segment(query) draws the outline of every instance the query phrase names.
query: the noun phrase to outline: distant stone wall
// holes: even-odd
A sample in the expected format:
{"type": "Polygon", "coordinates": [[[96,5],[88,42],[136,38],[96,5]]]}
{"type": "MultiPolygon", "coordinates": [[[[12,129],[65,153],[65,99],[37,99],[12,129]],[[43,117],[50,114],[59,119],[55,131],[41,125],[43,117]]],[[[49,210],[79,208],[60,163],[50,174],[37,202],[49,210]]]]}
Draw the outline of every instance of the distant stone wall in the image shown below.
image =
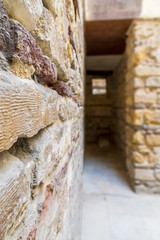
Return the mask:
{"type": "Polygon", "coordinates": [[[81,202],[81,179],[83,160],[83,93],[84,71],[83,18],[83,8],[82,1],[68,0],[18,0],[0,0],[0,127],[0,239],[5,240],[76,240],[80,239],[80,228],[81,216],[80,212],[81,202]]]}
{"type": "Polygon", "coordinates": [[[134,188],[137,192],[160,193],[160,111],[160,103],[159,99],[160,91],[160,60],[159,56],[160,48],[160,20],[135,20],[130,28],[128,35],[126,53],[126,64],[121,64],[115,73],[113,81],[113,106],[115,106],[113,109],[113,131],[118,133],[116,139],[117,145],[120,145],[126,157],[129,174],[134,188]]]}
{"type": "Polygon", "coordinates": [[[130,175],[133,181],[136,191],[143,191],[156,193],[160,193],[160,180],[159,176],[160,154],[160,103],[159,99],[160,89],[160,39],[160,20],[139,20],[134,21],[129,32],[129,36],[127,42],[127,48],[126,52],[127,56],[127,73],[126,78],[128,85],[128,92],[131,96],[127,106],[127,122],[131,127],[130,131],[126,130],[128,141],[130,144],[127,149],[127,163],[130,175]]]}
{"type": "Polygon", "coordinates": [[[111,119],[110,123],[111,135],[111,139],[112,143],[116,145],[119,150],[125,155],[125,153],[126,137],[125,128],[127,123],[126,122],[125,116],[126,108],[126,92],[125,87],[126,89],[126,77],[125,79],[126,71],[126,57],[124,56],[120,63],[115,70],[112,77],[109,82],[108,88],[110,101],[111,101],[111,119]]]}
{"type": "Polygon", "coordinates": [[[108,93],[100,95],[93,95],[92,90],[92,80],[96,77],[89,75],[91,76],[87,76],[86,80],[85,107],[85,137],[86,143],[93,143],[98,142],[103,139],[109,139],[110,132],[111,112],[111,103],[109,98],[108,93]]]}

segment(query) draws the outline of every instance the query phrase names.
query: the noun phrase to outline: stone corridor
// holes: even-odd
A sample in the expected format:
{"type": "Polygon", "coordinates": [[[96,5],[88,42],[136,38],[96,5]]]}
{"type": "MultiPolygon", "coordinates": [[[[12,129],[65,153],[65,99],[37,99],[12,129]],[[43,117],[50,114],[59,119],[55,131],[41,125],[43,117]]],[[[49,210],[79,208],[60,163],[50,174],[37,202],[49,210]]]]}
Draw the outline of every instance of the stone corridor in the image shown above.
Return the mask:
{"type": "Polygon", "coordinates": [[[160,0],[4,0],[0,0],[0,240],[160,240],[160,84],[160,0]],[[83,196],[82,193],[82,173],[83,175],[83,196]],[[84,141],[87,145],[85,152],[84,141]],[[86,156],[84,161],[84,151],[86,156]]]}
{"type": "Polygon", "coordinates": [[[101,148],[96,145],[91,144],[86,147],[83,178],[83,211],[82,232],[82,236],[81,240],[160,240],[160,229],[159,225],[160,221],[160,196],[156,195],[135,194],[129,185],[129,179],[126,173],[125,166],[123,159],[120,155],[120,153],[112,147],[108,147],[101,148]]]}

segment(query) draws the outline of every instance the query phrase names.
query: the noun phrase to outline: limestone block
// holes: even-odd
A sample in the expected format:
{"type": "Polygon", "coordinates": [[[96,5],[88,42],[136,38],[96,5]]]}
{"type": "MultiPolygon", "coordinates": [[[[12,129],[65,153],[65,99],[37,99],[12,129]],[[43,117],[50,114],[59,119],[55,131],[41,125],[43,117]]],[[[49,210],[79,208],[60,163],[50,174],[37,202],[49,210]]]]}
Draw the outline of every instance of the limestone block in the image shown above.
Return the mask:
{"type": "Polygon", "coordinates": [[[160,180],[160,169],[155,169],[155,177],[159,182],[160,180]]]}
{"type": "Polygon", "coordinates": [[[142,89],[138,89],[137,91],[136,89],[134,96],[134,100],[135,104],[152,104],[156,103],[157,99],[157,97],[156,92],[149,92],[145,91],[142,89]]]}
{"type": "Polygon", "coordinates": [[[157,103],[160,104],[160,94],[157,94],[157,103]]]}
{"type": "MultiPolygon", "coordinates": [[[[79,134],[80,130],[83,125],[81,120],[79,118],[78,112],[80,111],[76,103],[71,104],[72,100],[68,99],[68,103],[65,106],[67,110],[65,116],[68,121],[62,121],[58,120],[53,124],[40,131],[37,135],[31,138],[19,140],[10,150],[10,152],[21,160],[26,166],[27,171],[27,176],[30,178],[29,181],[31,184],[32,188],[36,188],[41,183],[43,183],[50,173],[57,167],[64,155],[72,144],[76,139],[79,134]],[[74,115],[70,116],[69,108],[71,112],[74,111],[74,115]],[[77,110],[74,109],[77,108],[77,110]]],[[[66,101],[60,96],[60,101],[57,105],[64,103],[66,101]]]]}
{"type": "Polygon", "coordinates": [[[68,0],[66,1],[68,9],[68,10],[70,17],[72,23],[74,23],[75,19],[75,13],[74,2],[76,2],[72,0],[68,0]]]}
{"type": "Polygon", "coordinates": [[[133,138],[133,143],[138,144],[144,144],[144,133],[142,131],[138,131],[134,133],[133,138]]]}
{"type": "Polygon", "coordinates": [[[136,76],[141,77],[156,76],[160,76],[160,68],[155,66],[153,66],[151,67],[146,65],[146,66],[141,65],[139,66],[138,66],[134,68],[134,73],[135,71],[136,76]]]}
{"type": "Polygon", "coordinates": [[[61,80],[69,79],[69,74],[70,62],[67,50],[67,46],[63,40],[62,36],[61,35],[56,28],[54,19],[52,15],[48,10],[44,8],[42,16],[39,19],[34,30],[32,31],[31,32],[33,36],[34,36],[41,48],[44,54],[46,55],[55,63],[58,70],[58,75],[61,80]]]}
{"type": "Polygon", "coordinates": [[[59,163],[62,158],[67,150],[71,145],[71,136],[70,134],[72,126],[71,122],[66,123],[65,125],[60,123],[61,122],[58,122],[54,124],[41,131],[39,134],[31,139],[27,139],[28,146],[31,151],[32,152],[33,152],[32,156],[32,160],[35,159],[36,165],[36,174],[35,172],[36,179],[36,183],[34,184],[38,185],[42,182],[44,182],[49,173],[53,171],[59,163]]]}
{"type": "Polygon", "coordinates": [[[46,186],[45,197],[42,207],[42,211],[41,211],[38,223],[37,230],[36,238],[40,240],[47,239],[57,239],[57,236],[62,227],[64,223],[63,221],[66,209],[66,205],[68,196],[69,196],[68,189],[68,184],[67,180],[68,176],[68,168],[71,166],[69,165],[70,159],[70,154],[71,153],[67,152],[62,160],[62,162],[52,174],[50,183],[46,186]]]}
{"type": "Polygon", "coordinates": [[[27,64],[23,63],[24,62],[20,60],[20,57],[19,59],[16,55],[14,58],[13,56],[12,62],[8,68],[13,74],[23,79],[23,78],[26,79],[31,79],[35,72],[35,68],[31,65],[31,66],[27,64]]]}
{"type": "Polygon", "coordinates": [[[148,87],[159,88],[160,86],[160,77],[150,77],[146,79],[146,86],[148,87]]]}
{"type": "Polygon", "coordinates": [[[16,155],[20,160],[25,162],[27,158],[28,158],[27,162],[31,162],[33,161],[35,163],[33,175],[33,179],[31,180],[33,188],[37,187],[41,183],[43,183],[49,174],[51,172],[56,168],[65,153],[71,144],[71,136],[70,132],[72,127],[71,122],[69,123],[63,124],[58,121],[56,123],[42,130],[35,136],[31,138],[27,139],[23,139],[23,142],[21,142],[20,146],[16,147],[14,155],[16,155]],[[23,149],[24,153],[20,150],[23,149]],[[29,151],[30,155],[28,153],[29,151]],[[26,157],[25,155],[26,152],[26,157]]]}
{"type": "Polygon", "coordinates": [[[149,157],[149,163],[156,164],[160,163],[160,153],[158,154],[157,154],[150,152],[149,157]]]}
{"type": "Polygon", "coordinates": [[[145,111],[144,117],[145,115],[145,122],[149,125],[155,125],[153,124],[158,125],[160,125],[160,110],[156,110],[152,111],[145,111]]]}
{"type": "Polygon", "coordinates": [[[42,0],[11,0],[13,1],[7,0],[3,0],[4,3],[6,7],[8,14],[14,19],[18,21],[29,31],[33,30],[37,21],[41,15],[43,10],[43,7],[42,0]]]}
{"type": "Polygon", "coordinates": [[[144,80],[140,78],[135,77],[134,80],[134,87],[137,88],[143,88],[145,84],[144,85],[144,80]]]}
{"type": "Polygon", "coordinates": [[[67,41],[68,39],[68,22],[66,10],[67,5],[65,0],[60,0],[62,1],[56,0],[43,0],[44,6],[53,14],[55,21],[56,27],[58,31],[63,37],[64,41],[67,41]]]}
{"type": "MultiPolygon", "coordinates": [[[[11,71],[12,71],[19,76],[25,78],[23,77],[28,76],[29,72],[31,75],[34,71],[34,76],[43,82],[51,85],[57,81],[57,70],[55,64],[46,56],[44,56],[41,49],[31,34],[18,22],[14,20],[10,20],[2,0],[0,0],[0,40],[1,42],[0,47],[0,51],[2,51],[4,55],[11,65],[11,71]],[[17,68],[15,66],[16,63],[18,63],[17,68]],[[23,72],[24,76],[21,76],[23,72]],[[13,62],[13,67],[12,65],[13,62]]],[[[4,67],[6,64],[4,60],[4,67]]]]}
{"type": "Polygon", "coordinates": [[[0,185],[0,227],[0,239],[6,239],[5,236],[6,236],[8,231],[13,224],[14,223],[17,227],[23,219],[28,204],[29,198],[29,184],[28,184],[26,176],[24,172],[24,166],[22,162],[18,159],[6,151],[7,152],[0,153],[0,180],[1,178],[0,185]]]}
{"type": "Polygon", "coordinates": [[[137,145],[137,148],[139,152],[143,154],[147,154],[150,153],[150,149],[145,145],[137,145]]]}
{"type": "Polygon", "coordinates": [[[151,134],[153,135],[147,135],[146,137],[146,141],[149,146],[160,146],[160,135],[155,135],[151,134]]]}
{"type": "Polygon", "coordinates": [[[135,163],[144,163],[145,161],[145,159],[142,154],[141,154],[137,152],[133,152],[132,158],[135,163]]]}
{"type": "Polygon", "coordinates": [[[136,126],[140,126],[143,125],[143,119],[144,111],[142,110],[132,110],[131,115],[132,119],[132,123],[136,126]]]}
{"type": "Polygon", "coordinates": [[[10,148],[16,140],[20,137],[31,137],[37,133],[41,129],[54,122],[58,119],[58,114],[56,106],[57,100],[57,93],[54,91],[37,84],[32,80],[21,79],[15,76],[9,72],[1,71],[0,76],[0,93],[0,122],[1,126],[0,133],[0,151],[6,150],[10,148]]]}
{"type": "Polygon", "coordinates": [[[154,146],[153,151],[155,154],[159,154],[160,156],[160,147],[155,147],[154,146]]]}
{"type": "Polygon", "coordinates": [[[154,172],[153,170],[149,169],[135,169],[134,175],[135,173],[135,179],[145,181],[155,181],[154,172]]]}

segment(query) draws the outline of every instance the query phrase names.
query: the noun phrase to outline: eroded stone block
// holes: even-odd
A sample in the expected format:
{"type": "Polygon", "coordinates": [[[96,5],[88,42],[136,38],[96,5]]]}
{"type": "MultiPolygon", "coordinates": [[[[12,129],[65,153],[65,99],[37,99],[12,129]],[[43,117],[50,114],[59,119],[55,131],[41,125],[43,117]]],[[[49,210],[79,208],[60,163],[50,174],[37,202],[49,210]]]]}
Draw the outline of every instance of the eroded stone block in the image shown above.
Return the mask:
{"type": "Polygon", "coordinates": [[[18,226],[23,219],[24,217],[24,213],[26,210],[28,204],[29,198],[29,185],[27,181],[27,178],[24,172],[24,166],[22,162],[14,156],[12,155],[7,152],[2,152],[4,153],[0,153],[0,180],[1,178],[0,185],[0,235],[0,239],[5,239],[5,235],[6,236],[8,231],[13,224],[14,223],[18,226]]]}
{"type": "MultiPolygon", "coordinates": [[[[33,66],[31,73],[34,71],[34,75],[40,79],[43,83],[45,82],[51,85],[57,81],[57,70],[55,64],[46,56],[44,56],[41,49],[34,38],[32,36],[19,22],[12,20],[10,20],[8,16],[4,5],[2,1],[3,0],[0,0],[0,14],[1,12],[0,19],[0,49],[8,61],[12,64],[13,59],[17,58],[21,61],[22,61],[24,65],[26,64],[30,66],[33,66]]],[[[15,70],[17,71],[13,71],[14,73],[18,73],[18,69],[15,70]]],[[[22,65],[24,69],[26,67],[22,65]]]]}
{"type": "Polygon", "coordinates": [[[160,135],[155,135],[151,134],[153,135],[147,135],[146,138],[147,144],[150,146],[160,146],[160,135]]]}
{"type": "Polygon", "coordinates": [[[4,3],[6,7],[8,14],[14,19],[18,21],[29,31],[33,30],[37,21],[41,15],[43,11],[43,7],[42,0],[11,0],[13,1],[7,0],[3,0],[4,3]]]}
{"type": "Polygon", "coordinates": [[[16,140],[20,137],[31,137],[37,133],[40,129],[45,127],[56,121],[58,117],[57,106],[57,93],[54,91],[37,84],[32,80],[23,80],[13,75],[11,72],[1,71],[0,76],[0,111],[0,122],[1,126],[0,133],[0,151],[6,150],[10,148],[16,140]]]}
{"type": "Polygon", "coordinates": [[[32,31],[31,32],[33,36],[34,36],[41,48],[44,54],[48,56],[56,65],[58,70],[58,75],[61,80],[69,79],[69,73],[70,63],[68,54],[67,50],[67,46],[63,40],[62,36],[61,35],[56,28],[55,23],[55,21],[52,15],[48,10],[44,8],[43,10],[43,14],[42,15],[38,21],[34,30],[32,31]]]}
{"type": "Polygon", "coordinates": [[[137,179],[143,181],[155,181],[154,172],[153,170],[149,169],[135,169],[135,179],[137,179]]]}

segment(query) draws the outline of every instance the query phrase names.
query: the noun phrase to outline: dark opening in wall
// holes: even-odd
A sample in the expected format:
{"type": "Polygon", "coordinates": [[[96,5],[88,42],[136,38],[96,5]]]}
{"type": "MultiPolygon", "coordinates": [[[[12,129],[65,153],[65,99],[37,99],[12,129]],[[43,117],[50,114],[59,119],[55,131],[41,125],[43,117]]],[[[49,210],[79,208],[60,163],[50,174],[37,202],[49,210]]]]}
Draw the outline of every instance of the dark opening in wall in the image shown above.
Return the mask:
{"type": "Polygon", "coordinates": [[[92,79],[92,95],[106,95],[107,93],[107,79],[105,78],[100,78],[98,79],[92,79]]]}

